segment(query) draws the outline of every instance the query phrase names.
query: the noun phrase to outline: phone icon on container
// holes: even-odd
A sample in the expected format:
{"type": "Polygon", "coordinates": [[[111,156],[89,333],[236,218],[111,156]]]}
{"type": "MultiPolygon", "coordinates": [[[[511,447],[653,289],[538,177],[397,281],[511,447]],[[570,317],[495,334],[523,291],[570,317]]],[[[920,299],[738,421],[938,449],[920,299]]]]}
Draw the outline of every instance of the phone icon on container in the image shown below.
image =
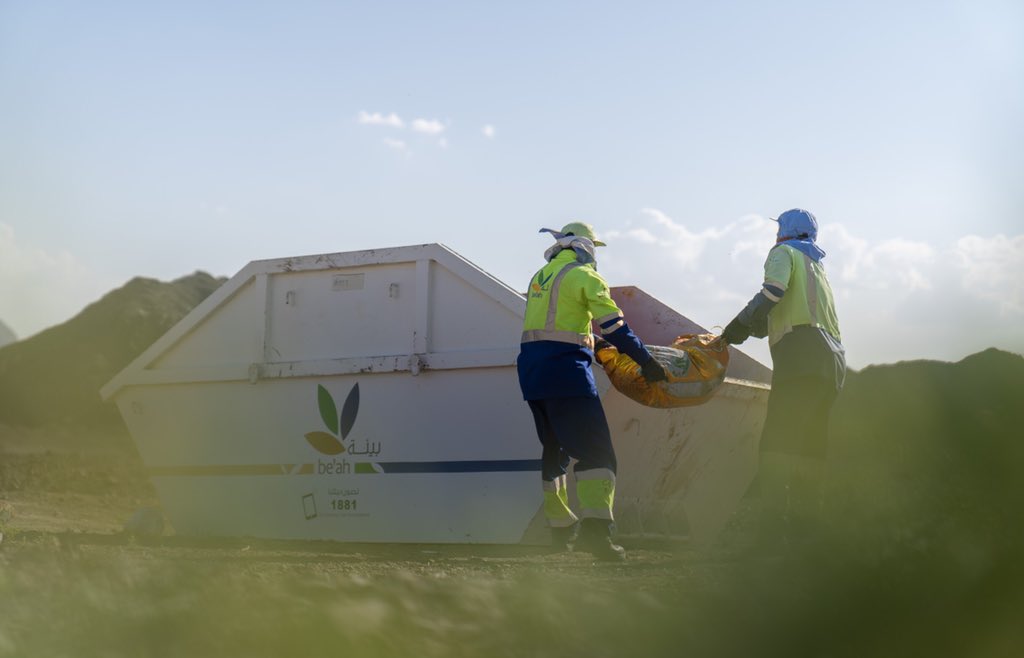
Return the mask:
{"type": "Polygon", "coordinates": [[[317,517],[317,513],[314,495],[312,493],[302,496],[302,501],[305,518],[307,521],[317,517]]]}

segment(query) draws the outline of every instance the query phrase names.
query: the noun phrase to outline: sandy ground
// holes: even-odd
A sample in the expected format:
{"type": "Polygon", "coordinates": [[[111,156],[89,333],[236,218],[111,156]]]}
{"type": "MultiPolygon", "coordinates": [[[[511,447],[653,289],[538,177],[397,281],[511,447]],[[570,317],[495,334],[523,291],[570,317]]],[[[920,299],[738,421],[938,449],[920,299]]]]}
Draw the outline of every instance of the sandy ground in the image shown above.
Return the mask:
{"type": "Polygon", "coordinates": [[[22,533],[81,534],[117,534],[137,508],[158,505],[155,492],[144,476],[142,465],[127,437],[117,431],[82,433],[64,430],[14,429],[0,426],[0,499],[7,502],[10,518],[5,524],[9,539],[22,533]]]}

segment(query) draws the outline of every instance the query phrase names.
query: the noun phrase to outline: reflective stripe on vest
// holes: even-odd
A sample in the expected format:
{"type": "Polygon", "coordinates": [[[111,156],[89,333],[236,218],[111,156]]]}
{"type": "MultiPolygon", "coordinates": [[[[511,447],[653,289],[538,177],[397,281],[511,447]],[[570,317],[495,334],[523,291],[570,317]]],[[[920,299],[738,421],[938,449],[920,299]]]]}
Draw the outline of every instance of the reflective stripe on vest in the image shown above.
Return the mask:
{"type": "Polygon", "coordinates": [[[523,330],[521,343],[540,341],[551,341],[568,343],[593,349],[594,341],[592,334],[583,335],[572,331],[562,330],[556,330],[557,309],[560,286],[566,274],[573,269],[585,265],[578,262],[571,262],[559,271],[552,283],[549,297],[544,329],[523,330]]]}
{"type": "Polygon", "coordinates": [[[818,326],[818,292],[817,279],[813,267],[811,258],[804,255],[803,259],[804,261],[806,276],[806,288],[808,308],[811,326],[818,326]]]}
{"type": "Polygon", "coordinates": [[[569,343],[593,349],[594,343],[593,335],[589,334],[585,336],[571,331],[563,330],[527,330],[522,333],[521,342],[525,343],[539,341],[551,341],[569,343]]]}
{"type": "Polygon", "coordinates": [[[595,321],[601,329],[602,336],[612,333],[625,324],[625,320],[622,313],[618,312],[598,318],[595,321]],[[606,327],[605,324],[615,319],[615,322],[606,327]]]}

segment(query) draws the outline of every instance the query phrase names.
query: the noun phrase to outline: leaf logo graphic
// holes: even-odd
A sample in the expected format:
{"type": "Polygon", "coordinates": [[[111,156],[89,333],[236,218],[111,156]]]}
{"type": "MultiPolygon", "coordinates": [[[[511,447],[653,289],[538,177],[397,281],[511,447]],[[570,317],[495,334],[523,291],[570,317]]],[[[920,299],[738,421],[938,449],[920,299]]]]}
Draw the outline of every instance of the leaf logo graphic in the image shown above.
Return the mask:
{"type": "Polygon", "coordinates": [[[326,427],[331,432],[316,431],[305,434],[306,439],[317,451],[327,455],[336,455],[345,452],[345,448],[342,442],[350,432],[354,424],[358,413],[359,401],[359,387],[357,382],[344,401],[340,417],[333,397],[322,385],[318,385],[317,398],[320,415],[326,427]]]}

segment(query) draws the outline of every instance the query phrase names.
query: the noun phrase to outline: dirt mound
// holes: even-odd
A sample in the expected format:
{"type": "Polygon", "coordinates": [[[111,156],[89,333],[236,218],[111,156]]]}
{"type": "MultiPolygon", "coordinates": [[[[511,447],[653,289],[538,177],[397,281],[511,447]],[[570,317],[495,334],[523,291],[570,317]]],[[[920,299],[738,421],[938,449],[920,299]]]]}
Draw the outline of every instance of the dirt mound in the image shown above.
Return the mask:
{"type": "Polygon", "coordinates": [[[74,318],[25,340],[0,348],[0,423],[15,426],[84,426],[95,427],[117,425],[121,422],[113,404],[101,402],[98,389],[225,281],[202,271],[167,283],[138,276],[87,307],[74,318]]]}
{"type": "Polygon", "coordinates": [[[990,348],[956,363],[917,361],[870,367],[851,375],[833,413],[830,436],[830,459],[834,497],[852,513],[873,515],[871,527],[908,537],[949,531],[954,526],[965,532],[1006,539],[1006,534],[1022,532],[1016,519],[1024,499],[1024,444],[1019,439],[1024,422],[1024,406],[1019,403],[1020,390],[1024,390],[1024,357],[990,348]]]}
{"type": "Polygon", "coordinates": [[[17,341],[17,335],[0,319],[0,347],[4,347],[4,346],[17,341]]]}

